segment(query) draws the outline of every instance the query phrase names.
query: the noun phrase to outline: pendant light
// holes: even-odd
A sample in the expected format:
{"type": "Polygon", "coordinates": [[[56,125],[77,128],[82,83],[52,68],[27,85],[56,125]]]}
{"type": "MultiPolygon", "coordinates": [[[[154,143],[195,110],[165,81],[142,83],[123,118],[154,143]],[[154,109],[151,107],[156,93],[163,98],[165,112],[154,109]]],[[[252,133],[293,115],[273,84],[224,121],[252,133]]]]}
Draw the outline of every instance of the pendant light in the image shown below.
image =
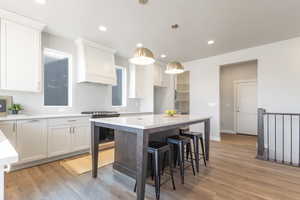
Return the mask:
{"type": "Polygon", "coordinates": [[[184,72],[184,68],[182,64],[180,62],[174,61],[169,63],[168,63],[166,68],[165,73],[170,74],[179,74],[184,72]]]}
{"type": "Polygon", "coordinates": [[[138,48],[135,50],[133,58],[132,57],[129,61],[134,64],[139,65],[149,65],[154,63],[155,61],[153,53],[149,49],[141,47],[142,48],[138,48]]]}

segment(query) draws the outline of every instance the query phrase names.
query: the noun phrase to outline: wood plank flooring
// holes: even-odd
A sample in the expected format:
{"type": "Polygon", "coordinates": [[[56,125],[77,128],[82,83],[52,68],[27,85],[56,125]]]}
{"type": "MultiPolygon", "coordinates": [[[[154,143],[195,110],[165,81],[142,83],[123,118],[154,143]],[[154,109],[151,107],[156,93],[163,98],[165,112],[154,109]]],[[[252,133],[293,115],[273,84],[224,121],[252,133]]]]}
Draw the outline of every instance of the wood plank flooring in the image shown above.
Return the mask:
{"type": "MultiPolygon", "coordinates": [[[[300,169],[295,167],[291,167],[268,162],[255,159],[256,150],[255,152],[256,138],[252,136],[230,135],[222,134],[222,142],[212,142],[211,149],[211,158],[208,169],[202,165],[200,173],[194,177],[190,169],[187,169],[185,185],[180,184],[179,172],[175,173],[175,178],[177,190],[173,191],[170,183],[163,185],[161,193],[161,200],[238,200],[300,200],[300,169]]],[[[132,192],[134,185],[134,180],[118,173],[113,171],[111,166],[104,167],[99,170],[99,178],[93,179],[89,173],[79,176],[75,176],[69,173],[57,162],[43,165],[10,173],[6,177],[6,200],[100,200],[135,199],[135,193],[132,192]]],[[[155,199],[154,190],[153,186],[147,186],[146,191],[146,195],[147,199],[155,199]]]]}

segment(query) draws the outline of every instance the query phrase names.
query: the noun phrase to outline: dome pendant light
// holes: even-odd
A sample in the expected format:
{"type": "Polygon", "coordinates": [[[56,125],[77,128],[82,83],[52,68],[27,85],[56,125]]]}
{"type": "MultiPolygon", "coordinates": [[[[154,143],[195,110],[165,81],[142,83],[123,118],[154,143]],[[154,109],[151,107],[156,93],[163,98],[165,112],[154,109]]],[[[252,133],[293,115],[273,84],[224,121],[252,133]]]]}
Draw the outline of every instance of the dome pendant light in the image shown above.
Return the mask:
{"type": "Polygon", "coordinates": [[[138,48],[135,50],[133,58],[132,57],[129,61],[134,64],[139,65],[149,65],[154,63],[155,61],[153,53],[149,49],[141,47],[142,48],[138,48]]]}
{"type": "Polygon", "coordinates": [[[175,62],[171,62],[167,64],[167,69],[166,67],[165,73],[170,74],[179,74],[184,72],[184,68],[182,64],[180,62],[174,61],[175,62]]]}

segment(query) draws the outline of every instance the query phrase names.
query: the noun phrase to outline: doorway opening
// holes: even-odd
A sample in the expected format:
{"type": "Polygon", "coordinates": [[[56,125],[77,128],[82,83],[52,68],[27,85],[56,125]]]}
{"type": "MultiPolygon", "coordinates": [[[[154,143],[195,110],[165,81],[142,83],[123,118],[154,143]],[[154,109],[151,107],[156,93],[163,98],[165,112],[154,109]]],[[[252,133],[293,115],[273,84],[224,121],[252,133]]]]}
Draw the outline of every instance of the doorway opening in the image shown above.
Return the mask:
{"type": "Polygon", "coordinates": [[[256,136],[257,134],[257,64],[257,60],[253,60],[255,61],[250,61],[232,64],[224,65],[220,67],[220,123],[221,131],[222,135],[227,134],[236,134],[256,136]]]}

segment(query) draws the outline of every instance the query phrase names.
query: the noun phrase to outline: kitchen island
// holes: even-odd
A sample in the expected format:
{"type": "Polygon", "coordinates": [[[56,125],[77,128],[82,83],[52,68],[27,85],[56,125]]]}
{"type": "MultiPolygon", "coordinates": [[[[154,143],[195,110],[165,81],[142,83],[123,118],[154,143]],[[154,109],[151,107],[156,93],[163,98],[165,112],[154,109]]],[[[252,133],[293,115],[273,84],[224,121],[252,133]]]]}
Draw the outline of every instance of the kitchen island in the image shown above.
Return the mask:
{"type": "Polygon", "coordinates": [[[114,164],[115,169],[128,175],[136,178],[137,182],[137,200],[143,200],[145,196],[145,190],[148,154],[147,151],[148,145],[148,141],[153,139],[155,140],[159,139],[162,140],[171,135],[179,134],[178,128],[200,123],[204,123],[205,147],[206,158],[209,159],[210,122],[210,116],[196,115],[177,115],[173,117],[169,117],[165,115],[144,115],[140,116],[133,116],[113,118],[107,118],[91,119],[91,136],[92,144],[91,142],[92,162],[92,176],[96,179],[98,170],[98,151],[99,139],[101,132],[99,131],[101,127],[116,129],[116,139],[115,144],[116,160],[114,164]]]}

